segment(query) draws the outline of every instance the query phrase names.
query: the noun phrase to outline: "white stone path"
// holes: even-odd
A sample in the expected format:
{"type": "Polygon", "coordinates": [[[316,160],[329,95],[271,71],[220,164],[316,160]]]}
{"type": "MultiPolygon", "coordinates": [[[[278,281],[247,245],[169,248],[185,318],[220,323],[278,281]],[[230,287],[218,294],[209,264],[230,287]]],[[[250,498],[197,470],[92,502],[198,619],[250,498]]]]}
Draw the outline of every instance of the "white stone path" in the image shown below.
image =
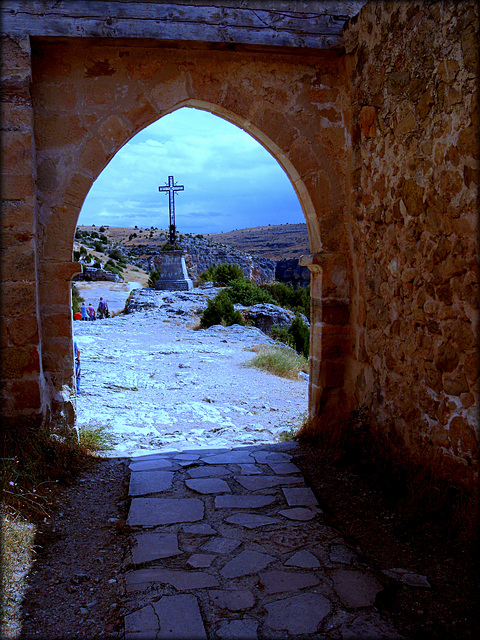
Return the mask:
{"type": "Polygon", "coordinates": [[[390,621],[384,618],[375,607],[375,598],[383,589],[381,578],[364,565],[333,529],[325,525],[316,497],[290,458],[295,442],[223,449],[203,449],[155,454],[132,458],[130,485],[131,504],[127,522],[132,531],[132,547],[125,577],[128,613],[125,618],[125,640],[171,638],[175,640],[228,639],[241,640],[307,638],[358,639],[401,638],[390,621]]]}

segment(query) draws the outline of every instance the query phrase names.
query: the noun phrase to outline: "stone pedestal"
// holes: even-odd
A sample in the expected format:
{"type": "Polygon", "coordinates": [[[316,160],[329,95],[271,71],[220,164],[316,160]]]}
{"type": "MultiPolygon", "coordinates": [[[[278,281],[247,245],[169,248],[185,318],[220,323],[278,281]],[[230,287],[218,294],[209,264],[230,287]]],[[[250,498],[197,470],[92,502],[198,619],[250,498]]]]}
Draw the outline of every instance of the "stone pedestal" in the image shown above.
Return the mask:
{"type": "Polygon", "coordinates": [[[162,251],[160,255],[161,259],[160,276],[155,285],[155,289],[160,290],[193,290],[193,282],[188,276],[183,250],[173,250],[171,251],[162,251]]]}

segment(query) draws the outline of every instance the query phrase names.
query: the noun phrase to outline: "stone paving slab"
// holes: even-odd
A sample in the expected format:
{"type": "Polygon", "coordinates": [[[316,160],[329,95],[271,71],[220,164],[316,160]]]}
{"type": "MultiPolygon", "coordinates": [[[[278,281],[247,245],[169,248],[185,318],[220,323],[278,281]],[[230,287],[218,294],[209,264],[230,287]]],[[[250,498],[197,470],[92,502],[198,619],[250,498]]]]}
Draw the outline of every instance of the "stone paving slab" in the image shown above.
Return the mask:
{"type": "Polygon", "coordinates": [[[154,560],[180,555],[184,553],[178,549],[178,539],[176,534],[173,533],[151,532],[138,534],[134,536],[135,544],[132,548],[132,556],[134,564],[142,564],[154,560]]]}
{"type": "Polygon", "coordinates": [[[222,575],[227,578],[233,578],[259,572],[276,559],[272,556],[254,551],[244,550],[225,565],[221,571],[222,575]]]}
{"type": "MultiPolygon", "coordinates": [[[[170,469],[174,468],[174,465],[171,460],[162,458],[153,458],[149,460],[139,460],[133,461],[129,466],[130,471],[145,471],[157,469],[170,469]]],[[[175,464],[175,468],[178,466],[175,464]]]]}
{"type": "Polygon", "coordinates": [[[314,493],[305,483],[302,475],[291,461],[292,442],[275,445],[257,445],[229,450],[172,451],[166,456],[143,456],[131,461],[131,487],[133,492],[127,524],[132,527],[132,547],[124,577],[129,610],[125,618],[125,640],[169,638],[173,640],[231,639],[240,640],[304,640],[308,637],[338,640],[375,638],[403,640],[390,621],[382,616],[374,607],[376,596],[390,579],[380,573],[378,579],[335,530],[327,525],[314,493]],[[170,474],[160,496],[135,495],[136,491],[148,491],[166,473],[170,474]]]}
{"type": "Polygon", "coordinates": [[[205,572],[200,572],[165,569],[160,567],[151,567],[130,572],[126,578],[126,586],[128,592],[147,589],[152,586],[162,584],[168,584],[180,591],[194,589],[209,587],[215,587],[219,585],[217,578],[205,572]]]}
{"type": "Polygon", "coordinates": [[[173,480],[173,472],[154,469],[150,470],[132,472],[130,477],[129,496],[138,496],[162,492],[170,488],[171,488],[173,480]]]}
{"type": "Polygon", "coordinates": [[[275,475],[271,476],[258,475],[250,476],[246,476],[234,476],[234,479],[245,488],[252,491],[274,487],[280,485],[301,484],[305,483],[302,477],[286,476],[279,476],[275,475]]]}
{"type": "Polygon", "coordinates": [[[192,522],[203,519],[204,513],[204,504],[200,499],[192,498],[134,498],[131,503],[129,514],[127,520],[127,525],[132,526],[153,526],[183,522],[192,522]]]}
{"type": "Polygon", "coordinates": [[[215,508],[248,509],[264,507],[275,502],[275,497],[271,496],[255,495],[252,496],[248,495],[220,495],[215,498],[215,508]]]}
{"type": "Polygon", "coordinates": [[[154,639],[159,640],[206,640],[207,637],[196,597],[188,594],[170,596],[164,596],[158,601],[148,605],[137,611],[125,617],[125,640],[150,640],[154,639]]]}
{"type": "Polygon", "coordinates": [[[185,481],[186,486],[195,491],[202,494],[220,494],[231,493],[231,490],[227,483],[221,478],[195,478],[193,479],[189,479],[185,481]]]}
{"type": "Polygon", "coordinates": [[[215,466],[207,465],[209,466],[196,467],[192,469],[188,469],[188,474],[191,478],[218,477],[224,476],[231,475],[231,471],[227,467],[219,465],[220,466],[215,466]]]}
{"type": "Polygon", "coordinates": [[[280,520],[275,518],[258,514],[238,513],[233,515],[226,518],[225,519],[226,522],[249,528],[255,528],[268,525],[273,524],[280,522],[280,520]]]}
{"type": "Polygon", "coordinates": [[[315,506],[319,504],[312,490],[308,487],[302,487],[300,488],[288,488],[282,489],[283,492],[287,501],[288,506],[294,507],[297,506],[315,506]]]}

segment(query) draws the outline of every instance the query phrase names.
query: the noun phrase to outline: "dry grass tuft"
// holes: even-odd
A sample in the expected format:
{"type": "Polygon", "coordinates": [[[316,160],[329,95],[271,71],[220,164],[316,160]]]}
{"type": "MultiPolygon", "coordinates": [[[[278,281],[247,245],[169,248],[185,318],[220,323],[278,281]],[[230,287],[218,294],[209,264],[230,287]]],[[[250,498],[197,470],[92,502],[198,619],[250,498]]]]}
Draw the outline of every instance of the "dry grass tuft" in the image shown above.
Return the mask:
{"type": "MultiPolygon", "coordinates": [[[[295,353],[292,349],[281,347],[265,347],[258,350],[258,356],[242,364],[243,366],[256,367],[278,376],[287,378],[297,380],[299,372],[308,372],[308,361],[305,357],[295,353]]],[[[251,347],[254,352],[256,347],[251,347]]]]}

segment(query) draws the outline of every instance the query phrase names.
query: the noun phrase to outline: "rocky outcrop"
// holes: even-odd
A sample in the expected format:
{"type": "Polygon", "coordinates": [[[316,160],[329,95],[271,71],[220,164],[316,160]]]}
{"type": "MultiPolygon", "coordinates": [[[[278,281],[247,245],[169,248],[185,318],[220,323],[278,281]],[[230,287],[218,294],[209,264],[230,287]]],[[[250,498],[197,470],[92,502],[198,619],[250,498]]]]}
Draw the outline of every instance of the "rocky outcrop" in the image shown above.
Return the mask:
{"type": "Polygon", "coordinates": [[[94,267],[83,266],[83,270],[82,273],[76,275],[73,279],[75,281],[101,281],[122,282],[122,279],[116,274],[102,269],[92,268],[94,267]]]}
{"type": "MultiPolygon", "coordinates": [[[[238,307],[244,319],[250,324],[252,324],[268,335],[270,334],[273,326],[276,325],[280,327],[289,327],[295,317],[295,313],[291,311],[269,303],[264,303],[251,306],[247,308],[243,307],[238,307]]],[[[303,321],[307,326],[310,326],[308,319],[302,314],[300,314],[303,321]]]]}
{"type": "Polygon", "coordinates": [[[291,259],[287,260],[281,260],[276,262],[275,271],[275,281],[291,284],[296,288],[298,286],[307,287],[310,283],[310,270],[306,267],[300,265],[298,259],[291,259]]]}
{"type": "MultiPolygon", "coordinates": [[[[258,284],[270,283],[275,280],[275,261],[249,254],[239,250],[206,240],[202,238],[181,236],[177,241],[185,253],[185,261],[189,277],[195,282],[201,273],[206,271],[209,267],[224,263],[229,264],[237,264],[242,270],[245,277],[250,278],[258,284]]],[[[148,271],[161,268],[162,252],[159,244],[143,244],[134,246],[129,249],[130,255],[137,256],[129,259],[138,266],[148,271]]],[[[127,253],[125,247],[118,247],[123,252],[127,253]]]]}

